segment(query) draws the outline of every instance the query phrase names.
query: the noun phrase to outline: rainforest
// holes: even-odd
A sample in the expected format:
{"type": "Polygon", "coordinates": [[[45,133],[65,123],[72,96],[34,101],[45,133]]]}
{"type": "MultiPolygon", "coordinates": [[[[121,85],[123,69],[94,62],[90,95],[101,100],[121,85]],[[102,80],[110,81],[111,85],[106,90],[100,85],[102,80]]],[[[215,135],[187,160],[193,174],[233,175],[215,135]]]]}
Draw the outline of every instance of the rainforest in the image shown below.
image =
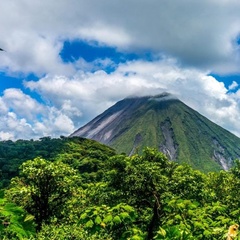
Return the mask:
{"type": "MultiPolygon", "coordinates": [[[[37,140],[4,141],[0,142],[1,185],[0,214],[0,239],[78,239],[95,240],[104,239],[108,240],[123,239],[136,240],[165,239],[169,240],[178,239],[210,239],[227,239],[228,229],[231,225],[238,226],[240,215],[240,200],[239,196],[240,180],[240,161],[236,160],[234,166],[229,170],[204,173],[186,164],[179,164],[173,161],[169,161],[165,155],[153,148],[145,148],[142,154],[135,154],[131,156],[124,154],[118,154],[111,148],[92,140],[77,137],[53,139],[47,137],[37,140]]],[[[233,234],[237,239],[237,231],[233,234]]]]}

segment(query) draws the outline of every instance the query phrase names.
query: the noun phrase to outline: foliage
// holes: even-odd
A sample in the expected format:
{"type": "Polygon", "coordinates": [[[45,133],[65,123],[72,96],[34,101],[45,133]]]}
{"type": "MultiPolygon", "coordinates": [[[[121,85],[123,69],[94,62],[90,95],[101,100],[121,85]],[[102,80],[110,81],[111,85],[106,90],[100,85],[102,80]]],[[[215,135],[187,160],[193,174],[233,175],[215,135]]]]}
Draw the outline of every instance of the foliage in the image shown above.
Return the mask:
{"type": "Polygon", "coordinates": [[[167,227],[166,230],[160,227],[155,236],[154,239],[159,240],[163,239],[166,240],[194,240],[196,239],[192,236],[191,232],[185,230],[181,230],[176,226],[169,226],[171,227],[167,227]]]}
{"type": "Polygon", "coordinates": [[[71,197],[74,192],[75,186],[79,183],[80,179],[75,170],[65,164],[61,162],[50,162],[40,158],[35,158],[37,159],[27,161],[23,164],[21,168],[20,177],[16,177],[12,179],[11,184],[10,190],[7,191],[7,195],[8,199],[12,200],[17,204],[22,206],[30,213],[34,215],[37,225],[39,230],[43,222],[48,222],[53,216],[60,217],[61,215],[62,209],[66,201],[71,197]]]}
{"type": "Polygon", "coordinates": [[[17,206],[13,203],[9,202],[8,203],[6,199],[2,198],[0,200],[0,239],[30,239],[35,233],[34,217],[26,212],[22,208],[17,206]]]}
{"type": "MultiPolygon", "coordinates": [[[[19,168],[21,164],[28,160],[31,160],[35,158],[40,157],[49,161],[54,161],[57,159],[63,159],[70,164],[73,168],[78,168],[79,164],[84,165],[81,161],[85,158],[91,159],[94,163],[95,169],[98,163],[110,156],[114,155],[114,150],[106,146],[95,141],[90,140],[82,138],[75,137],[71,138],[62,137],[57,139],[52,139],[49,137],[45,137],[38,140],[18,140],[14,142],[10,140],[6,141],[0,141],[0,188],[8,186],[11,178],[16,177],[19,173],[19,168]]],[[[88,171],[92,172],[93,169],[87,169],[83,167],[78,170],[84,171],[88,171]]]]}
{"type": "Polygon", "coordinates": [[[124,240],[176,239],[183,240],[210,240],[225,239],[229,226],[240,222],[240,201],[238,197],[240,184],[240,164],[238,160],[230,171],[211,172],[206,174],[194,169],[187,164],[181,165],[167,159],[163,153],[151,148],[145,148],[142,154],[137,154],[130,156],[116,154],[109,148],[80,139],[75,138],[64,143],[65,151],[56,155],[54,159],[47,160],[40,157],[25,162],[21,165],[19,176],[12,179],[9,189],[5,190],[5,196],[7,200],[0,201],[0,218],[5,222],[12,222],[6,227],[1,226],[1,239],[62,239],[111,240],[115,239],[124,240]],[[36,223],[36,234],[33,223],[36,223]]]}
{"type": "Polygon", "coordinates": [[[40,240],[56,240],[54,239],[63,240],[71,240],[75,239],[80,240],[114,240],[111,235],[110,235],[105,232],[90,233],[85,230],[78,224],[74,224],[68,225],[70,224],[60,224],[59,225],[53,224],[47,224],[49,225],[44,224],[41,231],[37,233],[35,239],[40,240]]]}
{"type": "Polygon", "coordinates": [[[121,203],[113,207],[110,207],[105,205],[86,208],[80,217],[80,223],[83,228],[88,232],[94,234],[98,232],[106,232],[112,235],[114,239],[118,238],[119,239],[128,239],[129,237],[133,237],[137,228],[133,223],[135,222],[137,217],[136,212],[132,206],[121,203]]]}

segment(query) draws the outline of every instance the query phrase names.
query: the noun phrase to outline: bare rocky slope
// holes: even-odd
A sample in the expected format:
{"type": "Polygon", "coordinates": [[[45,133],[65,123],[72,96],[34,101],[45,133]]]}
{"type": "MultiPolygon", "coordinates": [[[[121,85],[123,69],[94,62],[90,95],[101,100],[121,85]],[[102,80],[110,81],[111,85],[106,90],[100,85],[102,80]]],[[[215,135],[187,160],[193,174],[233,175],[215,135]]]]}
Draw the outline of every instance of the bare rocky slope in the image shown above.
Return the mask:
{"type": "Polygon", "coordinates": [[[121,152],[131,155],[137,152],[141,152],[144,147],[153,147],[158,149],[167,155],[169,159],[183,163],[187,163],[197,169],[204,171],[214,171],[222,169],[226,170],[232,166],[234,159],[239,158],[240,154],[240,139],[228,131],[212,122],[168,93],[155,96],[137,97],[127,98],[120,101],[95,118],[84,126],[75,131],[71,136],[78,136],[96,140],[112,147],[121,152]]]}

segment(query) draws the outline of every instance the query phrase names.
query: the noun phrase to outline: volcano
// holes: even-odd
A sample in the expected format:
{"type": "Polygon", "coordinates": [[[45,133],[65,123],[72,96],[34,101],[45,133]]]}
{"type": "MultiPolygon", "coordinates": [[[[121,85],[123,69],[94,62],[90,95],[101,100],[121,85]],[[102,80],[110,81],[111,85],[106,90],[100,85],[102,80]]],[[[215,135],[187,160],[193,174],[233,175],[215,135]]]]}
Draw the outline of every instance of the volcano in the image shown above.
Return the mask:
{"type": "Polygon", "coordinates": [[[164,153],[169,159],[181,163],[186,163],[197,169],[207,172],[212,171],[217,171],[222,169],[227,170],[233,165],[233,160],[240,157],[240,138],[214,123],[167,92],[156,96],[133,97],[124,99],[118,102],[88,123],[71,134],[71,136],[77,136],[92,139],[100,142],[112,147],[119,153],[124,153],[130,155],[142,152],[143,148],[148,147],[153,147],[164,153]]]}

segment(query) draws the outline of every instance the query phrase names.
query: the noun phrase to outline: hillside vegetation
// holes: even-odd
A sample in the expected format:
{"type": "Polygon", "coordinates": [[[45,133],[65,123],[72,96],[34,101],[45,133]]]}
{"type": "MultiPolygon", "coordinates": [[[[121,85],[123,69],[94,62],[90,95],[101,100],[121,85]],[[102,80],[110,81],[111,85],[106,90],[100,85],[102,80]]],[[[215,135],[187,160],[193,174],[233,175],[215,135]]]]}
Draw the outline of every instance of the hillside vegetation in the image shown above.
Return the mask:
{"type": "Polygon", "coordinates": [[[2,193],[0,197],[0,239],[55,239],[112,240],[121,239],[125,240],[162,239],[172,240],[177,239],[187,240],[226,239],[229,226],[240,222],[240,200],[239,196],[240,178],[240,162],[236,161],[234,166],[228,171],[223,171],[204,173],[194,169],[187,164],[181,165],[173,161],[169,161],[163,153],[151,148],[145,148],[142,154],[136,154],[129,156],[122,154],[116,154],[114,150],[106,146],[90,140],[75,137],[56,139],[44,138],[37,141],[33,141],[1,142],[2,176],[2,193]],[[12,175],[13,177],[9,185],[7,184],[12,175]],[[16,169],[20,166],[19,173],[16,169]]]}
{"type": "Polygon", "coordinates": [[[82,164],[81,160],[87,157],[91,158],[94,163],[94,160],[104,161],[104,159],[115,154],[114,150],[106,146],[95,141],[90,140],[82,138],[70,138],[62,137],[58,139],[52,139],[49,137],[45,137],[35,141],[31,140],[18,140],[14,142],[10,140],[8,141],[0,141],[0,159],[1,179],[0,183],[2,187],[6,187],[8,185],[11,178],[17,176],[19,171],[19,167],[24,161],[31,160],[37,157],[40,157],[49,161],[53,161],[59,158],[63,157],[67,162],[67,159],[71,159],[73,165],[76,167],[73,162],[77,165],[82,164]]]}

